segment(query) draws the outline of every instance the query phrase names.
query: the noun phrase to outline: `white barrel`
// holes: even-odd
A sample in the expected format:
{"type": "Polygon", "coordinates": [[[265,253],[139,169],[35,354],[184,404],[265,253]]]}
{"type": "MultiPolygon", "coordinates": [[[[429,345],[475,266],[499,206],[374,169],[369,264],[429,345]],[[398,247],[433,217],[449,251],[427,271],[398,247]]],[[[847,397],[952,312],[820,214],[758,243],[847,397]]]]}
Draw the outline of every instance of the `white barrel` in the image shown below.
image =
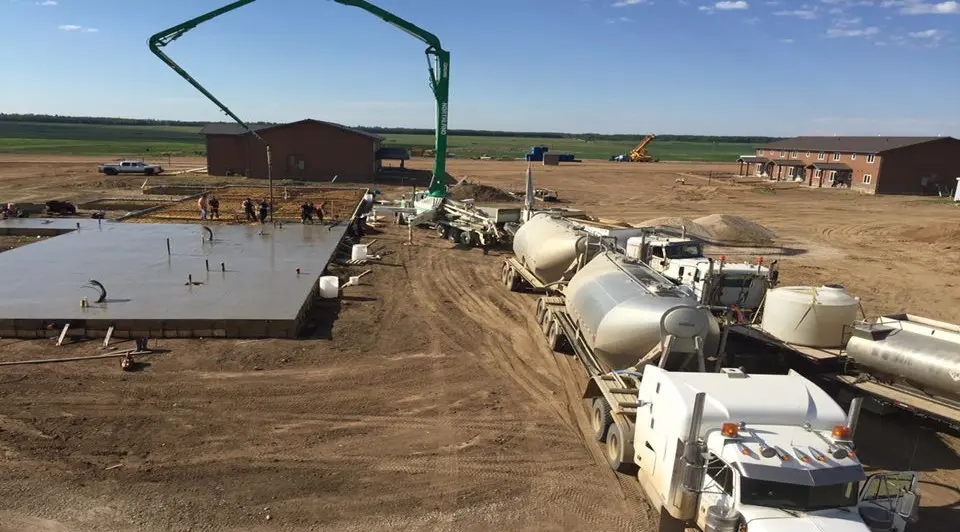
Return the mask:
{"type": "Polygon", "coordinates": [[[853,325],[857,317],[859,306],[859,299],[848,295],[843,287],[833,286],[812,287],[808,286],[790,286],[772,289],[767,292],[761,323],[761,328],[780,340],[802,346],[826,348],[837,348],[843,345],[844,326],[853,325]]]}
{"type": "Polygon", "coordinates": [[[368,256],[367,244],[355,244],[352,248],[351,256],[351,260],[357,261],[366,260],[368,256]]]}
{"type": "Polygon", "coordinates": [[[319,279],[319,291],[322,298],[330,299],[338,297],[339,293],[339,278],[336,276],[321,276],[319,279]]]}

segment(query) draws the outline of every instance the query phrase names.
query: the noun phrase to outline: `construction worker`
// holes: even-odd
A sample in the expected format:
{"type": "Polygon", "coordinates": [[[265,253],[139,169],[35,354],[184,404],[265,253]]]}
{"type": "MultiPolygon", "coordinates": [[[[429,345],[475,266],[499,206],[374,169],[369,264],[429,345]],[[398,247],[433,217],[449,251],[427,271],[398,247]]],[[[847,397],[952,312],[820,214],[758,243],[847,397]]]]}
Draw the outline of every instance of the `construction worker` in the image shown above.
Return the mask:
{"type": "Polygon", "coordinates": [[[205,193],[200,196],[197,203],[200,213],[200,219],[203,220],[207,219],[208,201],[207,194],[205,193]]]}
{"type": "Polygon", "coordinates": [[[313,220],[314,208],[313,204],[308,202],[304,202],[301,206],[301,223],[311,223],[312,225],[313,220]]]}
{"type": "Polygon", "coordinates": [[[219,200],[215,196],[211,196],[208,203],[210,211],[210,219],[219,219],[219,200]]]}
{"type": "Polygon", "coordinates": [[[246,216],[247,221],[255,221],[256,217],[254,209],[254,204],[250,198],[246,198],[242,204],[244,212],[246,216]]]}
{"type": "Polygon", "coordinates": [[[259,204],[259,220],[261,224],[264,224],[266,220],[269,208],[269,206],[265,198],[259,204]]]}
{"type": "Polygon", "coordinates": [[[318,205],[314,205],[314,210],[317,217],[318,222],[323,223],[325,216],[325,212],[324,208],[325,206],[325,202],[323,202],[318,205]]]}

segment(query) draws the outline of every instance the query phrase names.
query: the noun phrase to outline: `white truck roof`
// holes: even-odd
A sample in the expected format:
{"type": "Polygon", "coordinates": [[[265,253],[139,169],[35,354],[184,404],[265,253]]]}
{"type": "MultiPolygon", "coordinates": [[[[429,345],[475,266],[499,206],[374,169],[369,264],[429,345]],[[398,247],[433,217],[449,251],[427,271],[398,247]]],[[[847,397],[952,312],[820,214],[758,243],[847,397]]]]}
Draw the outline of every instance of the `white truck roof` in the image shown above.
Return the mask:
{"type": "Polygon", "coordinates": [[[655,366],[646,366],[641,384],[640,399],[652,400],[673,410],[671,415],[662,421],[674,425],[670,432],[680,437],[684,436],[689,425],[696,394],[703,391],[707,394],[701,434],[708,428],[718,426],[724,422],[773,425],[789,425],[800,426],[809,421],[813,429],[828,430],[845,423],[846,414],[833,399],[813,383],[792,370],[786,375],[753,375],[731,376],[721,373],[668,372],[655,366]],[[653,396],[645,396],[644,390],[653,392],[653,396]],[[659,383],[659,392],[654,391],[659,383]]]}

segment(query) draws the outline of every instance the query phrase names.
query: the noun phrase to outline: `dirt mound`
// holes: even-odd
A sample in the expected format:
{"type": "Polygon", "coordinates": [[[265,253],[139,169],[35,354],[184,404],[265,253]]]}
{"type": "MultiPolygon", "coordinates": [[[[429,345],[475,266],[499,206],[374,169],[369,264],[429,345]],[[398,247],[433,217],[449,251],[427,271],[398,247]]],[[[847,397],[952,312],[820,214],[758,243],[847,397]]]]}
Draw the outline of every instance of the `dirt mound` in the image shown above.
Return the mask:
{"type": "Polygon", "coordinates": [[[776,232],[748,219],[739,216],[722,214],[713,214],[693,220],[694,222],[705,229],[713,241],[731,244],[764,245],[772,245],[776,236],[776,232]]]}
{"type": "Polygon", "coordinates": [[[494,187],[466,181],[461,181],[449,190],[450,198],[457,200],[465,200],[472,199],[478,202],[516,202],[521,200],[511,194],[501,189],[494,187]]]}
{"type": "Polygon", "coordinates": [[[922,242],[943,244],[948,243],[952,244],[956,243],[960,243],[960,223],[954,222],[950,223],[935,224],[918,228],[913,228],[906,230],[901,233],[903,237],[922,242]]]}
{"type": "Polygon", "coordinates": [[[681,217],[658,217],[641,222],[636,226],[641,227],[657,227],[679,231],[683,228],[688,236],[709,240],[711,236],[708,230],[693,220],[681,217]]]}

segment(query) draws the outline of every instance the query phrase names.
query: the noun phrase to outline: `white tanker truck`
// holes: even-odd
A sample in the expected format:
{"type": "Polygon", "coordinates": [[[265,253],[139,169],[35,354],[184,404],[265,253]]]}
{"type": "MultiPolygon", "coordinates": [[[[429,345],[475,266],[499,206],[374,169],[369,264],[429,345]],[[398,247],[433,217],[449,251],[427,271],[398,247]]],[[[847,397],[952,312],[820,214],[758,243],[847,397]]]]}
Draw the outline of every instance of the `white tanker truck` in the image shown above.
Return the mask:
{"type": "Polygon", "coordinates": [[[548,292],[537,301],[537,318],[553,350],[573,351],[590,376],[585,390],[594,437],[600,442],[610,466],[619,471],[635,471],[646,495],[660,514],[660,531],[667,532],[689,526],[707,532],[782,532],[825,530],[842,532],[903,531],[907,523],[916,520],[919,503],[915,473],[885,474],[867,478],[854,452],[852,438],[860,408],[857,400],[848,415],[824,392],[799,374],[753,375],[738,369],[715,367],[720,372],[708,373],[706,354],[723,352],[718,322],[687,287],[677,286],[645,264],[608,249],[603,240],[584,232],[576,223],[558,216],[536,215],[520,227],[514,238],[515,257],[504,262],[501,279],[513,292],[529,288],[548,292]]]}

